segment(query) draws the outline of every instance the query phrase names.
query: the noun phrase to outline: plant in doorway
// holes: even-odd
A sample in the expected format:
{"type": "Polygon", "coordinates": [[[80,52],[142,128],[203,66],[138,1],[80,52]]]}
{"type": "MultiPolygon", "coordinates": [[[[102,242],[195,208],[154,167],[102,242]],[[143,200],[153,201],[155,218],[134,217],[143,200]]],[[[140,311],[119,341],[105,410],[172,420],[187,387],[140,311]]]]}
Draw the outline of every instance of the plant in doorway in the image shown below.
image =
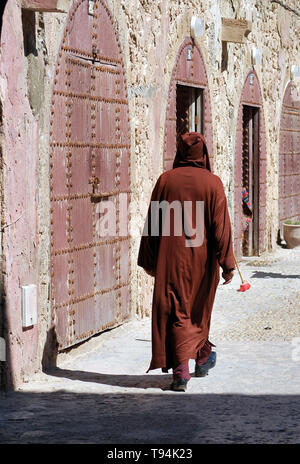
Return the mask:
{"type": "Polygon", "coordinates": [[[300,221],[298,221],[286,220],[283,224],[283,234],[285,242],[286,242],[287,248],[300,248],[300,221]]]}

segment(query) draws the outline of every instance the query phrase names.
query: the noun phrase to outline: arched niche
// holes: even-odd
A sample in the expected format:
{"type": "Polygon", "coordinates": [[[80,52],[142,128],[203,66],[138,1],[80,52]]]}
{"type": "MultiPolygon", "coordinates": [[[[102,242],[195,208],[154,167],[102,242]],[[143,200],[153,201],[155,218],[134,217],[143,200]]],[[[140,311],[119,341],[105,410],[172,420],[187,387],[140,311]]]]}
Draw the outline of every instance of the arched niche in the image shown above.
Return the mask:
{"type": "Polygon", "coordinates": [[[212,120],[210,99],[207,75],[203,58],[200,48],[197,42],[190,38],[186,38],[179,48],[173,69],[169,88],[168,103],[166,113],[165,131],[164,152],[164,170],[171,169],[176,152],[177,136],[180,132],[196,130],[203,133],[206,139],[212,166],[212,155],[213,143],[212,134],[212,120]],[[188,113],[185,120],[185,113],[188,113]]]}
{"type": "Polygon", "coordinates": [[[234,246],[236,254],[239,258],[243,255],[249,256],[254,255],[260,255],[266,248],[266,150],[265,129],[263,107],[263,102],[258,78],[254,70],[250,69],[247,74],[244,84],[240,100],[238,115],[236,137],[235,166],[234,227],[234,246]],[[252,221],[247,227],[247,210],[243,203],[242,192],[245,187],[249,196],[250,206],[253,214],[252,221]]]}

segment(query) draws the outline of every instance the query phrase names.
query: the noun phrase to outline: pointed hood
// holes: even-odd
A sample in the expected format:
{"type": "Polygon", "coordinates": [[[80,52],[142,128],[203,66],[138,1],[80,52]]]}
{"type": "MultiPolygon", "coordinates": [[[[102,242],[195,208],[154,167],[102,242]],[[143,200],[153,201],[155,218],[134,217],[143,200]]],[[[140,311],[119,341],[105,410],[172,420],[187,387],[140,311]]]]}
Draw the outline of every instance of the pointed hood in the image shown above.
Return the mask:
{"type": "Polygon", "coordinates": [[[179,140],[176,157],[173,164],[173,168],[181,167],[186,166],[191,166],[208,169],[210,171],[211,171],[207,147],[206,142],[203,135],[197,132],[191,132],[180,135],[179,140]]]}

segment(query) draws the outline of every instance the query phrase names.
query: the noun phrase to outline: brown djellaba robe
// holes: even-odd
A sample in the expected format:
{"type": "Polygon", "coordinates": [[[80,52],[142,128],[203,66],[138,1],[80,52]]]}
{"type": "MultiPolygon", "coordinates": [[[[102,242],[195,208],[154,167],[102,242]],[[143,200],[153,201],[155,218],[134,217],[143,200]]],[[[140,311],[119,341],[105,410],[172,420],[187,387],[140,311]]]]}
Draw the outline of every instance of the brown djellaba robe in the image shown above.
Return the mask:
{"type": "Polygon", "coordinates": [[[197,354],[208,343],[212,345],[208,340],[212,310],[216,291],[220,278],[220,265],[225,273],[235,268],[232,245],[231,225],[223,185],[219,177],[211,173],[207,149],[204,137],[200,133],[186,133],[180,136],[176,155],[172,169],[163,173],[158,179],[151,196],[151,201],[161,202],[165,200],[169,202],[180,201],[183,207],[186,201],[192,201],[192,225],[196,226],[196,211],[194,206],[197,201],[204,201],[204,238],[201,246],[186,246],[186,232],[183,226],[181,236],[174,235],[174,214],[173,217],[173,229],[171,218],[170,236],[165,236],[160,233],[156,236],[151,235],[151,202],[150,204],[138,255],[138,265],[144,268],[146,272],[155,277],[152,308],[152,359],[148,371],[156,368],[169,369],[188,363],[189,359],[197,359],[197,354]],[[144,234],[148,230],[149,236],[144,234]]]}

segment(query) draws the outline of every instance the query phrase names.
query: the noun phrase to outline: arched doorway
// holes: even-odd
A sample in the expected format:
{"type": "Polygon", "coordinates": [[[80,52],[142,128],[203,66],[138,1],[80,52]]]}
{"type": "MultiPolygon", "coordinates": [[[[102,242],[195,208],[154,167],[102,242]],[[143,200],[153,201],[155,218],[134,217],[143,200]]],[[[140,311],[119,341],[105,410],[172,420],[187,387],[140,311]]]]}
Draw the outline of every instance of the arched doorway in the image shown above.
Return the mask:
{"type": "Polygon", "coordinates": [[[130,243],[128,233],[123,234],[127,227],[128,215],[124,214],[124,204],[128,205],[130,190],[130,143],[128,103],[124,68],[119,40],[110,11],[103,0],[88,1],[76,0],[70,11],[58,57],[54,80],[50,126],[50,186],[51,208],[51,288],[52,310],[60,350],[73,345],[109,327],[117,325],[129,316],[130,287],[129,282],[130,269],[129,260],[130,243]],[[116,231],[113,235],[99,236],[100,205],[104,203],[114,207],[116,231]]]}
{"type": "Polygon", "coordinates": [[[235,250],[238,257],[243,255],[247,256],[258,255],[266,249],[265,239],[266,229],[266,153],[265,130],[262,98],[259,83],[255,72],[252,68],[248,73],[245,81],[240,101],[237,125],[235,163],[235,192],[234,227],[234,240],[235,250]],[[253,215],[250,222],[247,221],[247,206],[243,200],[243,191],[246,190],[248,195],[248,202],[253,215]]]}
{"type": "Polygon", "coordinates": [[[165,128],[164,159],[164,170],[171,169],[176,152],[176,143],[178,134],[187,131],[197,131],[203,133],[206,139],[212,165],[212,120],[208,82],[203,58],[198,43],[190,38],[186,38],[179,49],[174,67],[172,73],[169,92],[165,128]]]}
{"type": "Polygon", "coordinates": [[[282,107],[280,129],[279,167],[279,224],[282,237],[282,226],[284,221],[288,219],[293,220],[300,220],[300,101],[295,84],[292,80],[287,86],[284,96],[282,107]]]}

